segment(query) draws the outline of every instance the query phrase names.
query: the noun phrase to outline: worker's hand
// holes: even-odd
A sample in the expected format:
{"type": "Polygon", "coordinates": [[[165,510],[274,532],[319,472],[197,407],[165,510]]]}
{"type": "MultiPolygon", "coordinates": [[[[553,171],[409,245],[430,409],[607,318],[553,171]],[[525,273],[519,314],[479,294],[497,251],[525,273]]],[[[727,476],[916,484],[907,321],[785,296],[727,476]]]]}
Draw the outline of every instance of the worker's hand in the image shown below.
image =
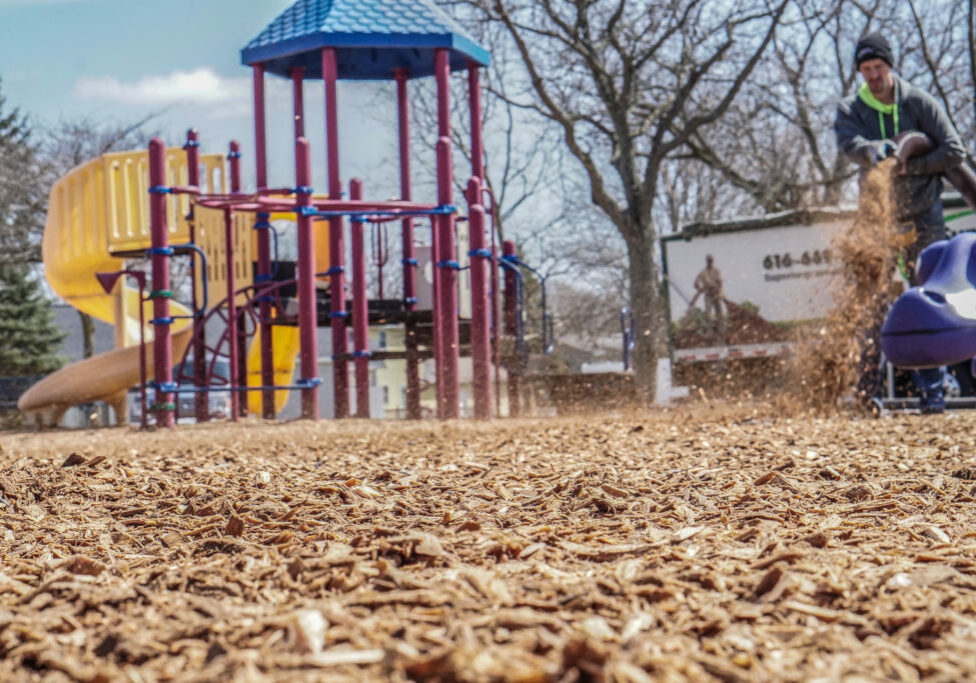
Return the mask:
{"type": "Polygon", "coordinates": [[[873,141],[869,143],[867,151],[868,153],[868,160],[871,167],[874,167],[894,153],[897,150],[897,146],[892,140],[885,140],[873,141]]]}

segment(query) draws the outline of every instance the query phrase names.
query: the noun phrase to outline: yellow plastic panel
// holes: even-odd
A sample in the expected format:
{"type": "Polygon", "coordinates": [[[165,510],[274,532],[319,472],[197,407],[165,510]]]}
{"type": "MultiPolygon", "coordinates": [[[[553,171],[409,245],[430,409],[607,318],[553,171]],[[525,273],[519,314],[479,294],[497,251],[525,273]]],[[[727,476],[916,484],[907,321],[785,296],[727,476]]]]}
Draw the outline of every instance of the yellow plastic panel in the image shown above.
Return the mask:
{"type": "MultiPolygon", "coordinates": [[[[107,204],[115,209],[109,217],[108,250],[114,253],[137,251],[149,245],[150,235],[148,180],[148,151],[107,154],[100,158],[103,176],[109,180],[104,184],[107,204]]],[[[166,205],[167,230],[171,244],[189,242],[189,229],[186,219],[190,205],[190,195],[168,195],[166,205]]],[[[226,191],[226,178],[223,155],[213,154],[200,156],[200,175],[206,193],[222,193],[226,191]]],[[[179,149],[166,149],[167,184],[171,186],[185,186],[188,182],[188,168],[185,151],[179,149]]]]}
{"type": "MultiPolygon", "coordinates": [[[[223,210],[196,206],[194,212],[196,243],[206,253],[209,305],[212,307],[227,297],[227,258],[223,210]]],[[[233,225],[234,246],[233,263],[236,288],[239,290],[253,282],[253,262],[255,257],[252,236],[254,221],[254,214],[244,213],[235,213],[233,225]]],[[[237,303],[242,304],[246,301],[244,295],[238,295],[237,303]]],[[[202,283],[198,282],[198,297],[202,296],[202,283]]]]}
{"type": "MultiPolygon", "coordinates": [[[[296,359],[300,348],[299,331],[297,327],[276,326],[272,328],[272,338],[274,381],[275,385],[288,385],[292,383],[296,359]]],[[[260,349],[261,331],[259,327],[248,349],[247,364],[247,386],[252,387],[262,387],[260,349]]],[[[252,391],[248,392],[248,409],[251,414],[262,415],[262,392],[252,391]]],[[[288,400],[289,390],[277,390],[275,394],[275,412],[281,412],[288,400]]]]}

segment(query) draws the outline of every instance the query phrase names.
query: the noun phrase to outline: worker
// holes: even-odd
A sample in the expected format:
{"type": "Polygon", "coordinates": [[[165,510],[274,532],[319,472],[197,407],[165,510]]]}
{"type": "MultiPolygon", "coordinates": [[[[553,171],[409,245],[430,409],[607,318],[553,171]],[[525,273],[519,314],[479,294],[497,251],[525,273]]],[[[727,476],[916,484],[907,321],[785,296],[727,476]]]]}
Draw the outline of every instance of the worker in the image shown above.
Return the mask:
{"type": "MultiPolygon", "coordinates": [[[[856,93],[844,99],[838,107],[834,126],[838,148],[859,166],[862,181],[867,171],[886,158],[895,148],[894,138],[901,132],[918,131],[926,134],[935,145],[929,153],[892,166],[894,177],[892,186],[897,222],[914,228],[914,238],[904,252],[910,281],[914,286],[914,263],[924,246],[945,238],[946,231],[941,200],[942,186],[941,174],[962,163],[965,151],[961,140],[944,111],[931,95],[907,82],[893,72],[894,61],[891,46],[883,34],[875,32],[864,36],[856,45],[854,63],[864,82],[856,93]]],[[[879,318],[869,331],[860,365],[857,390],[859,399],[868,402],[881,394],[880,329],[884,311],[879,311],[879,318]]],[[[920,408],[923,413],[938,413],[944,410],[944,369],[931,368],[912,372],[920,397],[920,408]]]]}
{"type": "Polygon", "coordinates": [[[714,265],[714,258],[709,253],[706,257],[706,266],[697,276],[694,282],[694,287],[696,291],[696,297],[703,294],[704,300],[703,309],[706,317],[712,321],[720,338],[724,339],[724,321],[721,303],[723,299],[723,285],[720,271],[714,265]]]}

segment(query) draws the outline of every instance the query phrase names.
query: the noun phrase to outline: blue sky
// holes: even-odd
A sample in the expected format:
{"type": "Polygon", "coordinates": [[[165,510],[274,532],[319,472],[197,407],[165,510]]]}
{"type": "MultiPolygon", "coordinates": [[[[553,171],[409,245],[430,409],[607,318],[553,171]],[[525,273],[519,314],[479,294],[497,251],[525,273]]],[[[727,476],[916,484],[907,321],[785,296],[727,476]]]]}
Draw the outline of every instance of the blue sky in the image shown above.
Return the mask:
{"type": "MultiPolygon", "coordinates": [[[[253,179],[253,140],[250,69],[240,65],[240,49],[295,0],[0,0],[0,78],[8,106],[18,106],[40,124],[52,125],[63,119],[87,118],[122,123],[135,121],[151,113],[161,114],[149,126],[162,132],[168,144],[179,145],[187,127],[197,127],[205,151],[223,151],[232,137],[243,143],[245,180],[253,179]]],[[[385,196],[395,189],[388,162],[395,153],[393,86],[343,83],[339,85],[342,170],[344,180],[356,175],[374,183],[374,189],[385,196]],[[388,95],[390,104],[388,114],[375,103],[388,95]]],[[[283,80],[268,76],[270,171],[272,184],[292,184],[290,84],[283,80]]],[[[313,146],[315,187],[325,189],[323,110],[321,82],[306,83],[306,134],[313,146]]]]}

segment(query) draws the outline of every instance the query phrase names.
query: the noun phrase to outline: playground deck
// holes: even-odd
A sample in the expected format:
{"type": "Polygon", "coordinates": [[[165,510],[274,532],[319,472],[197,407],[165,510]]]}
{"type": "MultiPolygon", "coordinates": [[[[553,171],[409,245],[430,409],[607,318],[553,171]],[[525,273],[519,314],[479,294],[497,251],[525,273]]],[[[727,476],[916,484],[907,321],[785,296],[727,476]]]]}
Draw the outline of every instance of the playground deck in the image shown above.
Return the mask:
{"type": "Polygon", "coordinates": [[[174,432],[135,433],[126,428],[78,433],[0,433],[0,679],[33,681],[59,671],[71,679],[192,680],[605,680],[837,680],[845,677],[960,680],[976,668],[972,639],[976,624],[976,473],[974,416],[790,419],[767,407],[698,407],[642,415],[486,423],[324,423],[199,425],[174,432]]]}

